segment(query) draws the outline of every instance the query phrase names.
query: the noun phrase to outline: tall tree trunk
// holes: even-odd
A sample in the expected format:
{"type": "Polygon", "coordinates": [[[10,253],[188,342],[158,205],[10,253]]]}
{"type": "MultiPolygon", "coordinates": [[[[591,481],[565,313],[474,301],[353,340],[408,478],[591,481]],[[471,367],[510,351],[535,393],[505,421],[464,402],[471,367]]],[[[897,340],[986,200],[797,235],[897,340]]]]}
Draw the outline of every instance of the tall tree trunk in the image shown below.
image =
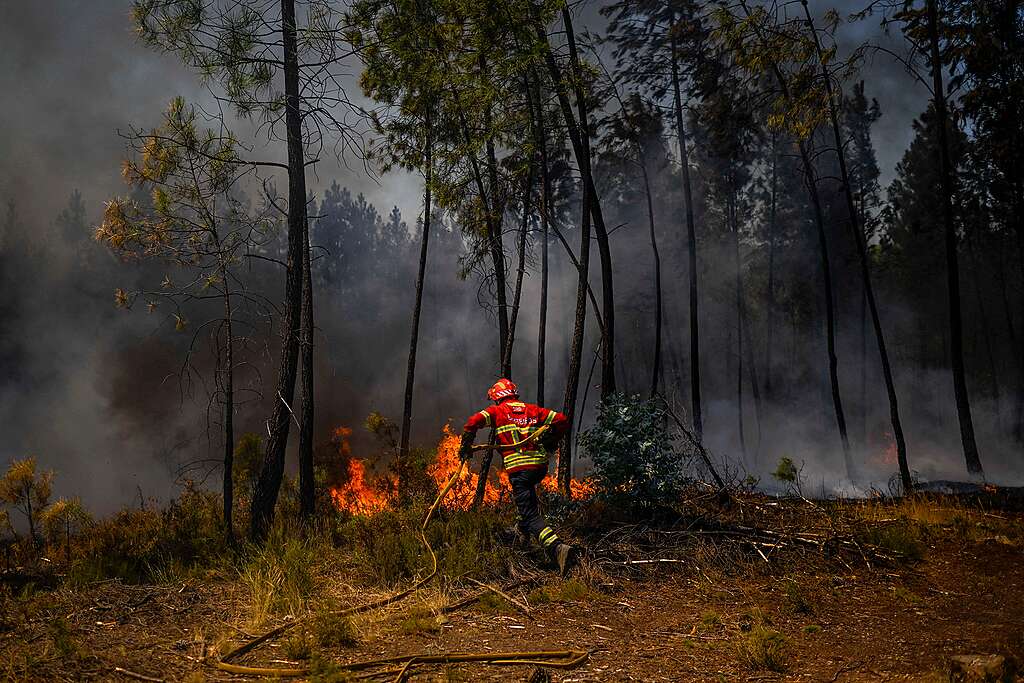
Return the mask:
{"type": "MultiPolygon", "coordinates": [[[[574,120],[571,109],[567,109],[568,99],[564,98],[563,110],[579,166],[589,193],[594,232],[600,258],[602,286],[602,313],[603,317],[601,395],[602,400],[616,391],[615,367],[615,340],[613,274],[609,239],[592,171],[590,145],[591,130],[586,95],[583,89],[584,76],[580,65],[570,10],[563,6],[562,17],[568,45],[574,92],[579,117],[578,126],[574,120]],[[576,135],[571,134],[573,129],[577,130],[576,135]]],[[[561,84],[561,78],[552,56],[548,67],[553,67],[552,79],[561,84]]]]}
{"type": "Polygon", "coordinates": [[[843,453],[845,467],[847,475],[852,477],[854,468],[847,430],[847,426],[842,402],[838,372],[838,360],[836,351],[835,316],[835,301],[829,252],[815,170],[804,141],[799,141],[800,154],[805,171],[805,180],[813,206],[819,251],[821,276],[823,281],[826,316],[826,341],[832,402],[843,453]]]}
{"type": "MultiPolygon", "coordinates": [[[[835,304],[830,259],[822,209],[817,183],[816,172],[805,140],[797,140],[804,173],[804,179],[813,208],[819,253],[819,266],[823,282],[826,314],[826,342],[832,402],[841,443],[845,466],[848,476],[852,474],[853,465],[840,389],[835,341],[835,304]]],[[[787,81],[777,63],[771,63],[771,69],[784,98],[790,102],[791,97],[787,81]]],[[[741,0],[741,5],[748,19],[751,15],[746,0],[741,0]]],[[[759,40],[763,45],[768,43],[759,28],[755,25],[759,40]]]]}
{"type": "MultiPolygon", "coordinates": [[[[503,244],[502,237],[503,208],[498,201],[498,168],[492,129],[492,112],[489,103],[484,109],[483,120],[485,139],[486,167],[490,192],[490,200],[486,208],[489,214],[488,227],[489,231],[488,239],[495,281],[499,342],[499,372],[503,376],[510,374],[511,369],[506,363],[506,348],[509,332],[509,317],[503,244]]],[[[486,57],[481,51],[477,57],[482,76],[486,79],[488,68],[486,57]]],[[[489,467],[491,450],[484,459],[489,467]]]]}
{"type": "Polygon", "coordinates": [[[426,133],[424,172],[424,214],[422,225],[421,245],[415,289],[415,297],[413,310],[410,343],[406,377],[399,452],[398,473],[399,500],[405,495],[405,468],[408,461],[414,388],[415,371],[419,329],[431,226],[432,141],[431,118],[427,116],[425,121],[426,133]]]}
{"type": "Polygon", "coordinates": [[[944,228],[949,316],[950,350],[955,399],[961,435],[962,446],[968,472],[977,475],[983,475],[983,469],[975,437],[973,420],[966,382],[963,354],[963,338],[959,275],[957,256],[957,238],[952,201],[954,186],[953,174],[947,137],[948,119],[939,46],[937,0],[926,0],[934,102],[937,120],[937,132],[940,161],[941,199],[944,228]]]}
{"type": "Polygon", "coordinates": [[[730,191],[727,201],[727,217],[729,228],[733,238],[734,266],[735,305],[736,315],[736,355],[737,369],[736,376],[737,424],[741,455],[745,462],[747,455],[744,416],[743,386],[744,380],[744,341],[743,336],[744,314],[738,220],[736,214],[736,202],[735,191],[730,181],[730,191]]]}
{"type": "Polygon", "coordinates": [[[658,385],[662,370],[662,293],[661,262],[656,235],[654,209],[650,181],[645,158],[641,149],[641,157],[639,161],[643,179],[649,222],[649,232],[654,262],[655,316],[655,338],[653,356],[653,364],[649,396],[653,398],[658,392],[658,385]]]}
{"type": "MultiPolygon", "coordinates": [[[[547,137],[543,106],[538,86],[535,101],[537,112],[537,125],[536,129],[537,145],[540,152],[541,182],[541,225],[542,231],[541,254],[541,272],[538,335],[537,376],[537,404],[543,406],[545,402],[545,364],[549,268],[548,257],[549,222],[552,218],[552,196],[547,145],[547,137]]],[[[539,84],[539,79],[535,77],[534,82],[539,84]]]]}
{"type": "Polygon", "coordinates": [[[569,427],[560,445],[557,472],[557,482],[560,490],[568,496],[570,489],[572,467],[573,423],[578,392],[585,332],[590,253],[590,224],[591,214],[588,204],[591,196],[584,183],[581,210],[580,251],[578,263],[577,291],[573,333],[570,350],[568,371],[564,395],[563,410],[569,421],[569,427]]]}
{"type": "Polygon", "coordinates": [[[697,247],[691,181],[681,96],[677,48],[675,37],[671,33],[671,58],[674,105],[677,137],[683,181],[688,252],[689,305],[690,359],[690,375],[691,405],[693,433],[697,441],[701,443],[703,436],[703,427],[700,372],[698,290],[697,267],[697,247]]]}
{"type": "Polygon", "coordinates": [[[802,0],[805,15],[813,35],[828,99],[830,121],[850,223],[860,262],[863,288],[871,315],[890,408],[890,419],[897,448],[897,457],[903,491],[909,494],[913,489],[895,386],[872,284],[865,235],[854,201],[846,160],[838,116],[838,103],[833,90],[832,82],[813,23],[806,0],[802,0]]]}
{"type": "Polygon", "coordinates": [[[306,196],[304,166],[304,150],[300,110],[295,9],[295,0],[281,0],[284,65],[289,196],[288,211],[288,243],[285,306],[282,347],[276,392],[272,398],[274,407],[269,424],[269,436],[261,468],[253,489],[250,519],[250,534],[255,541],[263,541],[271,525],[284,470],[285,452],[290,428],[299,350],[298,332],[301,322],[303,241],[306,218],[306,196]]]}
{"type": "Polygon", "coordinates": [[[234,348],[231,297],[227,278],[222,267],[222,276],[224,284],[225,344],[225,354],[223,370],[224,412],[224,475],[222,488],[224,525],[226,541],[230,545],[234,545],[233,510],[234,497],[233,486],[233,458],[235,445],[233,420],[234,406],[233,368],[234,364],[233,352],[234,348]]]}
{"type": "Polygon", "coordinates": [[[512,358],[518,315],[520,307],[523,281],[525,270],[525,259],[526,243],[529,221],[531,214],[531,201],[534,177],[534,165],[531,159],[528,171],[528,175],[523,197],[523,212],[517,248],[517,271],[509,324],[509,329],[502,363],[507,369],[505,376],[511,379],[512,373],[512,358]]]}
{"type": "Polygon", "coordinates": [[[753,399],[757,439],[752,461],[757,465],[762,439],[763,409],[760,387],[751,337],[749,320],[747,318],[746,309],[744,300],[741,319],[742,323],[740,331],[741,336],[744,341],[744,345],[748,378],[751,386],[751,394],[753,399]]]}
{"type": "Polygon", "coordinates": [[[311,271],[311,244],[308,217],[304,225],[302,326],[300,334],[301,366],[301,409],[299,437],[299,483],[300,517],[307,524],[311,521],[315,513],[315,498],[313,449],[315,400],[314,395],[314,330],[313,293],[311,271]]]}
{"type": "Polygon", "coordinates": [[[765,394],[770,401],[774,396],[772,380],[773,376],[774,326],[774,321],[777,304],[775,289],[775,256],[777,244],[777,146],[777,138],[773,132],[772,141],[772,156],[769,219],[769,245],[767,291],[768,298],[766,328],[765,379],[765,394]]]}

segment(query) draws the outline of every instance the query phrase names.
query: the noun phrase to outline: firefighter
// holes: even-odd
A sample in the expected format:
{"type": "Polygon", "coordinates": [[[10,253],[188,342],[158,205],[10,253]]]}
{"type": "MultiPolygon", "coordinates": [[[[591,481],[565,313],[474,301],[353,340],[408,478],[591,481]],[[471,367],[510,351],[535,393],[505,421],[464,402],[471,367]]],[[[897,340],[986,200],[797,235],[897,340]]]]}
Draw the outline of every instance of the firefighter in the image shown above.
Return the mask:
{"type": "Polygon", "coordinates": [[[536,488],[548,472],[548,451],[553,451],[569,426],[568,418],[562,413],[520,401],[516,383],[504,378],[497,381],[487,392],[488,398],[495,403],[469,417],[464,427],[459,457],[466,461],[472,454],[472,445],[477,431],[484,427],[493,427],[498,447],[503,456],[503,464],[510,481],[519,516],[519,528],[525,537],[535,537],[558,565],[561,574],[565,575],[575,561],[576,551],[572,546],[561,541],[539,511],[536,488]],[[548,429],[536,439],[522,444],[545,425],[548,429]],[[522,445],[508,447],[518,442],[522,445]]]}

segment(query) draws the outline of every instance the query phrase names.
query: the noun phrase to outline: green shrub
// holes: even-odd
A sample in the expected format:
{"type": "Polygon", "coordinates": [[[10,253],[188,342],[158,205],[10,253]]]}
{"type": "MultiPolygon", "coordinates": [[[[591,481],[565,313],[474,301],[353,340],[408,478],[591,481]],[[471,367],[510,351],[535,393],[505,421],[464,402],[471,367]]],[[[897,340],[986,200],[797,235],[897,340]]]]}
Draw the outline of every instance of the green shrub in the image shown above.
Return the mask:
{"type": "Polygon", "coordinates": [[[59,617],[49,621],[47,627],[56,653],[61,657],[67,659],[77,657],[79,651],[79,647],[73,636],[71,627],[63,617],[59,617]]]}
{"type": "Polygon", "coordinates": [[[721,626],[722,621],[720,615],[713,611],[705,611],[701,617],[701,624],[702,630],[714,630],[721,626]]]}
{"type": "Polygon", "coordinates": [[[810,624],[803,627],[802,632],[807,635],[814,635],[819,633],[823,630],[821,626],[816,624],[810,624]]]}
{"type": "Polygon", "coordinates": [[[622,504],[646,506],[675,502],[684,480],[680,456],[672,449],[672,440],[665,426],[666,413],[657,400],[616,394],[602,402],[595,426],[581,434],[580,444],[591,458],[600,493],[622,504]]]}
{"type": "Polygon", "coordinates": [[[437,620],[431,612],[424,608],[415,608],[400,622],[400,629],[403,634],[409,635],[438,633],[442,628],[437,620]]]}
{"type": "Polygon", "coordinates": [[[922,560],[924,553],[924,546],[921,539],[920,531],[916,525],[909,523],[905,523],[897,525],[873,527],[862,534],[862,541],[868,544],[888,551],[908,562],[916,562],[922,560]]]}
{"type": "Polygon", "coordinates": [[[410,509],[382,511],[372,516],[352,518],[341,531],[341,535],[349,540],[353,547],[355,560],[369,577],[379,583],[387,585],[409,579],[418,573],[429,570],[429,558],[425,554],[418,530],[423,511],[410,509]]]}
{"type": "Polygon", "coordinates": [[[476,609],[481,612],[487,614],[514,614],[517,610],[504,598],[492,592],[489,591],[481,596],[475,604],[476,609]]]}
{"type": "Polygon", "coordinates": [[[311,660],[309,678],[310,683],[351,683],[357,680],[352,673],[345,669],[339,664],[329,659],[318,656],[314,656],[311,660]]]}
{"type": "Polygon", "coordinates": [[[283,651],[286,658],[290,660],[295,660],[302,661],[310,659],[313,654],[313,648],[310,636],[305,630],[300,630],[291,634],[283,643],[283,651]]]}
{"type": "Polygon", "coordinates": [[[814,606],[806,592],[801,585],[792,579],[786,579],[783,583],[783,589],[785,593],[787,605],[794,612],[800,614],[812,614],[814,611],[814,606]]]}
{"type": "Polygon", "coordinates": [[[359,633],[350,617],[339,613],[340,611],[337,605],[329,605],[313,613],[310,622],[310,628],[311,634],[319,646],[332,648],[341,647],[350,647],[356,645],[359,641],[359,633]]]}
{"type": "Polygon", "coordinates": [[[780,672],[785,670],[786,652],[786,639],[780,632],[761,626],[754,626],[739,642],[737,650],[741,661],[754,670],[766,670],[780,672]]]}
{"type": "Polygon", "coordinates": [[[69,575],[73,582],[119,578],[131,584],[171,578],[183,572],[218,565],[225,556],[224,536],[219,497],[214,493],[197,489],[189,485],[179,497],[161,510],[151,509],[125,510],[90,527],[76,542],[74,562],[69,575]]]}
{"type": "Polygon", "coordinates": [[[923,603],[923,599],[911,590],[901,586],[894,587],[894,597],[901,601],[911,605],[918,605],[923,603]]]}
{"type": "Polygon", "coordinates": [[[576,579],[569,579],[536,588],[529,593],[527,599],[530,604],[562,603],[583,601],[597,597],[597,593],[584,583],[576,579]]]}
{"type": "MultiPolygon", "coordinates": [[[[341,532],[353,546],[355,560],[372,579],[387,586],[431,571],[430,557],[423,546],[420,533],[425,507],[417,506],[383,511],[372,516],[352,518],[341,532]]],[[[437,555],[439,571],[449,576],[495,574],[503,565],[502,556],[495,539],[505,522],[500,512],[488,509],[473,511],[441,511],[436,514],[427,530],[427,536],[437,555]]]]}

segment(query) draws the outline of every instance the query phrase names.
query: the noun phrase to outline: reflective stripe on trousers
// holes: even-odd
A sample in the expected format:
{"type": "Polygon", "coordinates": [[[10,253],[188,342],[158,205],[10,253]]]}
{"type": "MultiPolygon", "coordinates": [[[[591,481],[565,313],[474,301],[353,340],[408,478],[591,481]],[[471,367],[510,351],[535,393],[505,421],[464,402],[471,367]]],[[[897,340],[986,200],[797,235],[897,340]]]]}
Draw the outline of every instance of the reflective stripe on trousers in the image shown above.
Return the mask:
{"type": "Polygon", "coordinates": [[[512,489],[519,516],[519,528],[525,535],[535,537],[544,547],[550,547],[559,540],[556,534],[547,524],[539,509],[536,487],[546,475],[546,469],[536,468],[509,473],[509,479],[512,489]]]}

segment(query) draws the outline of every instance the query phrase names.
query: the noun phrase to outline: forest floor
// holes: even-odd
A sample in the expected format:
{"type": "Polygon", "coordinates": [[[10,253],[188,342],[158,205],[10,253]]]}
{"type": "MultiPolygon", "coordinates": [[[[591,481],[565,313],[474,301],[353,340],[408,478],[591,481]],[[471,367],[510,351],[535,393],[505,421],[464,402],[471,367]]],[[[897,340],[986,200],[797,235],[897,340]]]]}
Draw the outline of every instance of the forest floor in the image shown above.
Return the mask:
{"type": "MultiPolygon", "coordinates": [[[[317,648],[317,630],[269,641],[242,659],[251,666],[294,667],[314,651],[324,661],[352,662],[415,653],[587,650],[590,658],[572,669],[460,664],[411,666],[406,680],[421,681],[922,681],[946,681],[949,657],[961,654],[997,654],[1024,663],[1024,516],[1021,512],[933,499],[926,502],[817,504],[806,501],[747,497],[714,518],[669,525],[610,524],[585,536],[591,551],[572,577],[561,579],[516,549],[518,568],[500,585],[512,602],[491,593],[457,610],[442,609],[481,589],[452,581],[426,587],[398,604],[356,616],[341,629],[352,631],[317,648]]],[[[253,620],[252,590],[242,581],[210,575],[136,586],[116,580],[26,594],[11,602],[0,639],[0,675],[15,680],[151,680],[248,680],[216,669],[217,658],[236,644],[290,619],[280,614],[253,620]]],[[[363,585],[341,552],[318,581],[318,601],[346,606],[388,595],[385,589],[363,585]]],[[[328,667],[312,680],[351,680],[328,667]]],[[[396,669],[370,680],[397,680],[396,669]]]]}

